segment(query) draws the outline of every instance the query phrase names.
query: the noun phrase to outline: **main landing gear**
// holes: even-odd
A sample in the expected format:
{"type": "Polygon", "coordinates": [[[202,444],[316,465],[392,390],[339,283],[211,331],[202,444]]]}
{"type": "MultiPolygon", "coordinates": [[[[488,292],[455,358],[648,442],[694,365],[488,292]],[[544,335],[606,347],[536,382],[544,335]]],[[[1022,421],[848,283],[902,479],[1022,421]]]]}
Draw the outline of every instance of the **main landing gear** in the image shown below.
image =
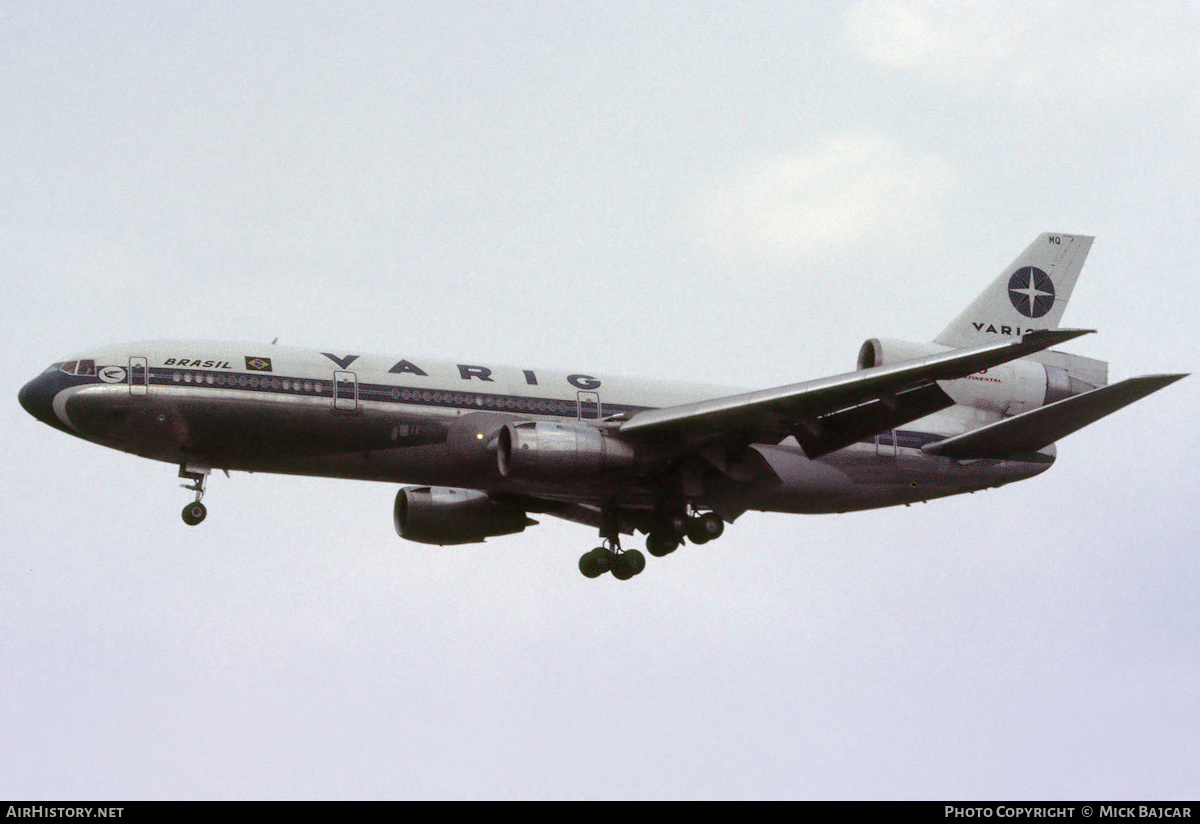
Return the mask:
{"type": "Polygon", "coordinates": [[[184,507],[182,514],[183,521],[190,526],[194,526],[200,523],[205,519],[207,512],[206,508],[201,502],[204,493],[207,476],[211,471],[209,467],[190,463],[180,464],[179,477],[191,480],[192,484],[181,484],[181,487],[196,492],[195,501],[184,507]]]}
{"type": "Polygon", "coordinates": [[[619,511],[613,507],[605,507],[601,513],[601,526],[600,533],[604,544],[584,554],[579,561],[579,568],[584,577],[595,578],[609,571],[620,580],[627,580],[645,569],[645,556],[638,550],[623,551],[620,546],[619,511]]]}
{"type": "MultiPolygon", "coordinates": [[[[713,512],[695,512],[690,515],[681,513],[667,518],[646,536],[646,550],[655,557],[663,557],[675,551],[685,539],[696,545],[704,544],[722,535],[724,530],[724,521],[713,512]]],[[[641,572],[645,567],[645,556],[638,550],[623,551],[620,547],[619,532],[609,524],[601,533],[605,544],[584,554],[579,561],[580,572],[586,577],[595,578],[609,571],[620,580],[626,580],[641,572]]],[[[606,523],[611,523],[612,519],[606,516],[606,523]]]]}
{"type": "Polygon", "coordinates": [[[622,551],[617,540],[607,539],[604,546],[598,547],[584,554],[579,561],[579,569],[585,577],[595,578],[609,571],[620,580],[627,580],[644,570],[646,563],[645,556],[637,549],[622,551]]]}

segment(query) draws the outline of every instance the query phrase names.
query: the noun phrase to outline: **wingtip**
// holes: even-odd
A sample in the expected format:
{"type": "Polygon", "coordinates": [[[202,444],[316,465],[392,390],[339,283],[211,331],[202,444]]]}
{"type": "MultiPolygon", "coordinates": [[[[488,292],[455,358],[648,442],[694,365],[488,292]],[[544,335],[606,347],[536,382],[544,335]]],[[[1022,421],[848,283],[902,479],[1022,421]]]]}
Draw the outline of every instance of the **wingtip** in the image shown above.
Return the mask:
{"type": "Polygon", "coordinates": [[[1026,348],[1036,351],[1047,349],[1084,335],[1096,333],[1093,329],[1059,329],[1032,330],[1025,332],[1020,339],[1019,344],[1022,348],[1026,348]]]}
{"type": "Polygon", "coordinates": [[[1097,332],[1093,329],[1059,328],[1054,329],[1036,330],[1027,331],[1023,336],[1021,340],[1032,343],[1049,340],[1055,343],[1063,342],[1089,334],[1097,332]]]}
{"type": "Polygon", "coordinates": [[[1146,379],[1155,383],[1161,388],[1167,386],[1184,378],[1190,376],[1191,373],[1176,373],[1174,374],[1166,374],[1150,375],[1144,376],[1146,379]]]}

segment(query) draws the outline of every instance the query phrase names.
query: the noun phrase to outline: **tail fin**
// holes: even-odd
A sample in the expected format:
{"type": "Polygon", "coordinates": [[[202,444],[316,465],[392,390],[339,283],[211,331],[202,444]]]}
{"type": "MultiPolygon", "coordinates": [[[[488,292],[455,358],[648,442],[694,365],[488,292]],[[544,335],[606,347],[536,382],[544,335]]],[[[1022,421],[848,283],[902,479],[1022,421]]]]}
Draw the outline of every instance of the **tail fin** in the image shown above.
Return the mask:
{"type": "Polygon", "coordinates": [[[1041,235],[961,314],[935,338],[935,343],[958,348],[1001,340],[1005,336],[1018,337],[1031,330],[1057,328],[1094,238],[1089,236],[1048,233],[1041,235]]]}

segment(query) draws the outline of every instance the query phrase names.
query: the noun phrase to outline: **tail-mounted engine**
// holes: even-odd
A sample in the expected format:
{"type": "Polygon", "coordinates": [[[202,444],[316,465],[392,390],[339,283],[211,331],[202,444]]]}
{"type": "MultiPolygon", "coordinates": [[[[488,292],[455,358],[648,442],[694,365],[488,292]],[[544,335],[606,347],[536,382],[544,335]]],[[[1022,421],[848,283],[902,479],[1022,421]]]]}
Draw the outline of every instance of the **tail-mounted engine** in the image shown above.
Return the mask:
{"type": "Polygon", "coordinates": [[[451,545],[482,542],[489,537],[518,533],[537,522],[527,517],[525,512],[516,506],[494,500],[485,493],[476,490],[436,487],[405,487],[398,491],[394,506],[395,528],[400,537],[419,543],[442,545],[451,545]]]}
{"type": "MultiPolygon", "coordinates": [[[[1106,363],[1059,352],[1046,352],[1003,364],[956,380],[939,382],[940,386],[956,403],[1009,415],[1014,415],[1083,393],[1105,383],[1106,363]]],[[[938,344],[882,339],[868,339],[860,348],[857,365],[860,370],[938,354],[951,349],[938,344]]]]}
{"type": "Polygon", "coordinates": [[[604,471],[630,469],[636,465],[636,456],[633,446],[600,428],[550,422],[519,422],[506,424],[499,432],[498,447],[499,472],[506,478],[539,481],[555,481],[587,478],[604,471]]]}

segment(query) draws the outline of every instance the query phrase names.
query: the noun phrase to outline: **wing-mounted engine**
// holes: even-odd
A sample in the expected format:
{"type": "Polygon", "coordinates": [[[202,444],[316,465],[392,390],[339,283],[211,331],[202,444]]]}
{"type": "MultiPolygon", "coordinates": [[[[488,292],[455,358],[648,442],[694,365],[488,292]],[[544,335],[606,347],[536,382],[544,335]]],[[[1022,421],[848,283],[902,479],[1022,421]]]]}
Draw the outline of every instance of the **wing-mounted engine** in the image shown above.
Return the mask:
{"type": "Polygon", "coordinates": [[[631,469],[637,465],[637,454],[631,444],[601,428],[553,422],[517,422],[506,424],[498,433],[498,462],[500,473],[506,478],[537,481],[555,481],[590,478],[601,472],[631,469]]]}
{"type": "Polygon", "coordinates": [[[486,538],[522,532],[526,526],[537,524],[519,507],[493,499],[485,493],[475,490],[438,487],[405,487],[398,491],[394,506],[395,528],[400,537],[419,543],[442,545],[452,545],[483,542],[486,538]]]}
{"type": "MultiPolygon", "coordinates": [[[[1102,362],[1058,352],[1044,352],[998,365],[956,380],[940,381],[939,385],[955,403],[1011,416],[1095,389],[1097,384],[1076,376],[1080,374],[1093,381],[1104,372],[1102,362]]],[[[928,356],[948,351],[950,347],[937,344],[885,339],[869,339],[860,348],[857,365],[860,370],[928,356]]]]}

